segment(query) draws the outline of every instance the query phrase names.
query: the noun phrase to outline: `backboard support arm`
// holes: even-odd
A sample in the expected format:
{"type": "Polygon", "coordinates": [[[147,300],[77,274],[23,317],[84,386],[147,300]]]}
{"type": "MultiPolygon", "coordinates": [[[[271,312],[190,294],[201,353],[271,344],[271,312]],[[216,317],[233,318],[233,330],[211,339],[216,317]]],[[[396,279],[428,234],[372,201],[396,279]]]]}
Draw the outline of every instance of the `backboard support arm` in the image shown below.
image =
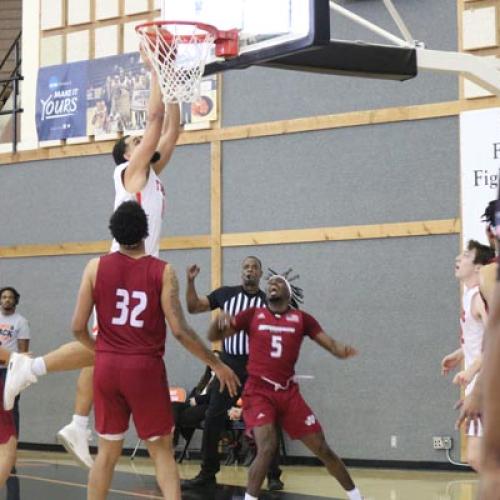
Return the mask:
{"type": "Polygon", "coordinates": [[[369,21],[330,0],[330,9],[340,14],[400,47],[414,47],[417,54],[417,65],[418,69],[462,74],[470,80],[500,97],[500,62],[471,54],[458,52],[425,49],[422,44],[407,39],[412,37],[392,4],[391,0],[382,0],[385,4],[406,40],[400,38],[369,21]],[[394,10],[391,14],[390,4],[394,10]],[[401,25],[396,19],[401,19],[401,25]]]}

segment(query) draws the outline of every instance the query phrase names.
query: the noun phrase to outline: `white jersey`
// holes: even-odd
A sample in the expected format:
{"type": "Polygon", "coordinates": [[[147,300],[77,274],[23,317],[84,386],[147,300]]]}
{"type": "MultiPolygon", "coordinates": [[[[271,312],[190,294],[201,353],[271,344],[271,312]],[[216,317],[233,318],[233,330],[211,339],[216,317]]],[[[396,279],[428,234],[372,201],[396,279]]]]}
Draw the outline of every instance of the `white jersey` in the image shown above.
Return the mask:
{"type": "Polygon", "coordinates": [[[30,330],[28,321],[22,316],[19,313],[15,312],[9,315],[5,315],[0,312],[0,346],[10,352],[18,352],[17,340],[30,340],[30,330]]]}
{"type": "MultiPolygon", "coordinates": [[[[464,361],[466,370],[473,362],[477,358],[481,355],[482,349],[484,330],[484,326],[482,321],[475,318],[472,314],[472,303],[477,294],[479,294],[479,286],[470,288],[464,287],[464,291],[462,299],[462,315],[461,319],[462,339],[462,347],[464,354],[464,361]]],[[[472,389],[476,379],[474,379],[466,389],[467,395],[472,389]]]]}
{"type": "MultiPolygon", "coordinates": [[[[161,229],[165,211],[165,192],[164,187],[160,179],[156,174],[153,168],[150,167],[148,179],[144,188],[139,193],[130,193],[124,189],[122,174],[128,165],[128,161],[116,167],[113,174],[115,190],[115,195],[114,210],[122,203],[130,200],[137,201],[142,207],[147,215],[149,235],[145,241],[145,253],[159,258],[159,253],[161,229]]],[[[119,243],[113,240],[111,252],[119,250],[119,243]]]]}

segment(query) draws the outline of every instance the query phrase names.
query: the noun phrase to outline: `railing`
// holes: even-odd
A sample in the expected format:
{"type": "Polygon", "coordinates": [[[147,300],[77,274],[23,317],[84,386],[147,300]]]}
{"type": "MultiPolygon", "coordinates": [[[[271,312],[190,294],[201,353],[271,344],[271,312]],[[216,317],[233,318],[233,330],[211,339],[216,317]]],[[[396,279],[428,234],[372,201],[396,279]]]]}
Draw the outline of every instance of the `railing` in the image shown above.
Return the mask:
{"type": "Polygon", "coordinates": [[[0,80],[0,116],[8,115],[12,115],[12,151],[17,153],[17,137],[18,113],[22,113],[23,109],[18,107],[19,89],[19,82],[23,80],[23,76],[20,74],[21,64],[21,38],[22,32],[19,33],[4,57],[0,64],[0,72],[14,51],[15,64],[14,68],[7,79],[0,80]],[[12,110],[4,110],[3,107],[10,96],[13,96],[12,105],[12,110]]]}

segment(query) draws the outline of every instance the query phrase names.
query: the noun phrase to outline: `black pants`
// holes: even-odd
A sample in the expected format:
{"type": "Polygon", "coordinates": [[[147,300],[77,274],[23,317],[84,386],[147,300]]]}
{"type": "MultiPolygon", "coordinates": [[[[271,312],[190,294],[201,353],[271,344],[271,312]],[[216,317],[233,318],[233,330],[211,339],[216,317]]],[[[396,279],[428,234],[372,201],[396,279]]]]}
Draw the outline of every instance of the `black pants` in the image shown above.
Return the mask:
{"type": "Polygon", "coordinates": [[[192,406],[187,401],[182,403],[178,402],[173,402],[172,407],[175,425],[174,438],[174,445],[177,445],[179,436],[181,436],[186,440],[190,439],[196,428],[205,418],[208,405],[204,404],[192,406]]]}
{"type": "MultiPolygon", "coordinates": [[[[221,435],[226,428],[228,416],[227,412],[236,402],[240,396],[247,377],[246,367],[248,356],[234,356],[223,352],[220,359],[229,366],[236,373],[241,383],[240,394],[232,398],[226,388],[221,394],[219,380],[215,380],[210,392],[210,396],[205,418],[202,442],[202,460],[201,471],[202,475],[213,476],[220,470],[220,460],[218,450],[218,445],[221,435]]],[[[272,463],[268,472],[268,478],[280,478],[281,472],[278,466],[279,458],[279,454],[277,450],[276,457],[272,463]]]]}

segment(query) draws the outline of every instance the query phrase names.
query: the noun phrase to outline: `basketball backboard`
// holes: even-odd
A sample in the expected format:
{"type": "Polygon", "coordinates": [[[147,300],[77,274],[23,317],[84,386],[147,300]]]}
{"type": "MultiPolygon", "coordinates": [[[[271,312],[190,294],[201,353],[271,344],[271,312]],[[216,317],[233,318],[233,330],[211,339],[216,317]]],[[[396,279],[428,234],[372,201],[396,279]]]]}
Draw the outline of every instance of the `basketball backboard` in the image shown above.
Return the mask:
{"type": "Polygon", "coordinates": [[[204,74],[214,73],[221,70],[258,64],[282,56],[299,52],[313,46],[328,44],[330,39],[329,7],[328,0],[161,0],[162,20],[195,21],[213,25],[220,30],[238,29],[239,33],[239,56],[227,60],[216,58],[214,53],[210,56],[204,74]]]}

